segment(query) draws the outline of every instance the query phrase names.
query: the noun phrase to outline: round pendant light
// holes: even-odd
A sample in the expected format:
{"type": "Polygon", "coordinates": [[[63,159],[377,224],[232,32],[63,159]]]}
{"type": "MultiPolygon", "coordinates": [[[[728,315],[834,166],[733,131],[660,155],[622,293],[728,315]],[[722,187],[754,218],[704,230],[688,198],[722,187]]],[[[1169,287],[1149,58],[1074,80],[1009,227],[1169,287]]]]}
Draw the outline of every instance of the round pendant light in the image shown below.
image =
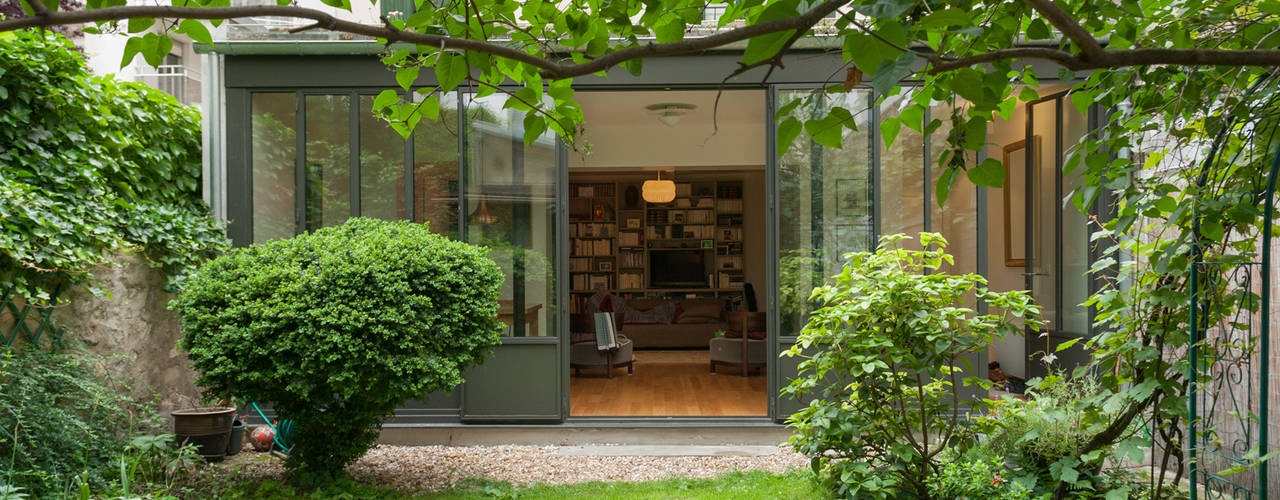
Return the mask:
{"type": "Polygon", "coordinates": [[[642,196],[645,201],[651,203],[668,203],[675,199],[675,183],[671,180],[662,180],[660,171],[657,180],[647,180],[642,185],[642,196]]]}

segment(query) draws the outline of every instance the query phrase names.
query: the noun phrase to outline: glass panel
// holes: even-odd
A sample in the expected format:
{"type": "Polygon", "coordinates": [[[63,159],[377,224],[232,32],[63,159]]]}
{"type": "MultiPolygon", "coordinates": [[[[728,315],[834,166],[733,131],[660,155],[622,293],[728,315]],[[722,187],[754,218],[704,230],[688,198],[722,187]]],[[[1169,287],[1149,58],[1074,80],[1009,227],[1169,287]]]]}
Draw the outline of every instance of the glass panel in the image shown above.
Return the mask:
{"type": "MultiPolygon", "coordinates": [[[[871,249],[873,235],[872,208],[870,112],[871,98],[869,89],[856,89],[847,93],[823,95],[797,108],[792,114],[801,120],[823,117],[832,106],[839,106],[852,111],[857,130],[844,129],[842,149],[831,149],[818,145],[802,134],[778,162],[778,204],[781,223],[779,229],[779,299],[781,335],[797,335],[807,321],[807,317],[813,308],[808,299],[813,288],[821,285],[826,278],[838,272],[843,264],[842,254],[871,249]]],[[[811,95],[810,90],[783,90],[778,92],[778,106],[811,95]]],[[[779,151],[789,146],[780,144],[779,151]]]]}
{"type": "MultiPolygon", "coordinates": [[[[1073,191],[1081,186],[1084,167],[1080,166],[1063,175],[1063,195],[1068,198],[1063,201],[1061,250],[1062,254],[1062,305],[1061,330],[1076,335],[1086,335],[1089,331],[1089,318],[1088,309],[1081,305],[1088,299],[1089,238],[1090,230],[1088,217],[1077,209],[1069,197],[1073,191]]],[[[1064,147],[1071,148],[1088,132],[1087,116],[1079,113],[1074,106],[1064,105],[1063,134],[1064,147]]],[[[1064,158],[1070,157],[1064,151],[1064,158]]]]}
{"type": "MultiPolygon", "coordinates": [[[[940,120],[942,125],[930,135],[930,182],[924,187],[929,190],[931,230],[943,235],[949,242],[948,250],[955,259],[954,265],[944,264],[940,271],[954,274],[977,273],[978,251],[977,226],[977,188],[963,173],[958,176],[945,203],[940,205],[934,196],[936,184],[944,169],[940,162],[946,149],[946,139],[951,130],[951,106],[944,103],[937,103],[930,109],[930,120],[940,120]]],[[[966,153],[965,164],[970,167],[976,165],[976,154],[966,153]]],[[[988,251],[1000,251],[999,245],[992,245],[988,251]]]]}
{"type": "MultiPolygon", "coordinates": [[[[882,140],[878,142],[880,149],[880,199],[881,235],[888,235],[902,233],[913,238],[912,243],[917,243],[918,233],[924,230],[925,203],[924,198],[924,134],[903,124],[893,144],[886,149],[882,140]]],[[[910,94],[885,97],[881,105],[881,120],[898,117],[900,109],[910,104],[910,94]]],[[[918,243],[907,248],[919,248],[918,243]]],[[[918,129],[921,124],[914,124],[918,129]]]]}
{"type": "Polygon", "coordinates": [[[310,231],[322,227],[340,224],[351,216],[350,178],[350,98],[346,95],[307,95],[305,99],[306,163],[306,229],[310,231]]]}
{"type": "Polygon", "coordinates": [[[271,240],[292,237],[296,232],[296,224],[294,215],[296,186],[296,109],[295,92],[281,93],[253,93],[251,100],[251,140],[253,224],[253,242],[259,243],[271,240]]]}
{"type": "MultiPolygon", "coordinates": [[[[458,167],[457,94],[452,92],[441,98],[441,121],[421,121],[415,129],[413,136],[414,162],[413,166],[414,202],[414,221],[428,224],[432,231],[441,234],[446,234],[455,239],[459,239],[458,229],[458,167]]],[[[424,97],[420,94],[414,93],[416,100],[424,97]]]]}
{"type": "Polygon", "coordinates": [[[381,118],[371,112],[375,95],[361,95],[358,110],[360,121],[359,127],[360,143],[360,216],[389,220],[406,219],[404,164],[406,141],[381,118]]]}
{"type": "Polygon", "coordinates": [[[502,289],[499,319],[511,327],[507,333],[512,336],[547,336],[556,334],[555,320],[557,314],[553,264],[558,238],[555,229],[555,201],[557,177],[556,140],[550,132],[543,134],[533,144],[525,145],[523,138],[523,113],[503,108],[506,95],[494,95],[481,98],[467,98],[467,124],[466,226],[466,242],[488,246],[491,250],[490,256],[500,265],[507,278],[502,289]]]}
{"type": "Polygon", "coordinates": [[[1033,195],[1027,200],[1031,235],[1031,248],[1026,249],[1032,276],[1032,292],[1036,303],[1042,306],[1041,317],[1050,331],[1059,330],[1056,308],[1056,292],[1054,278],[1056,270],[1055,251],[1057,242],[1056,219],[1060,202],[1056,194],[1056,123],[1057,119],[1056,102],[1052,100],[1032,105],[1033,119],[1032,138],[1027,142],[1034,162],[1032,169],[1033,195]]]}

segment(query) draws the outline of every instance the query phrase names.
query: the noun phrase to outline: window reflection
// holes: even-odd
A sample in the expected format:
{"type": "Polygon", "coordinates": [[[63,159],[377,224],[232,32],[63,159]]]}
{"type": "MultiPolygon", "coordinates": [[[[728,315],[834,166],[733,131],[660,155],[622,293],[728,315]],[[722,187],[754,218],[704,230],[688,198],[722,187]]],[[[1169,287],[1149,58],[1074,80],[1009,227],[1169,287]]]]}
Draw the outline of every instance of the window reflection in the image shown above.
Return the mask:
{"type": "Polygon", "coordinates": [[[467,100],[467,147],[466,204],[462,212],[466,218],[466,242],[488,246],[491,250],[490,256],[499,264],[507,278],[501,290],[499,319],[510,326],[509,336],[555,335],[556,312],[553,263],[557,241],[554,204],[557,174],[556,143],[551,132],[545,133],[528,146],[523,139],[523,113],[503,108],[505,94],[467,100]]]}

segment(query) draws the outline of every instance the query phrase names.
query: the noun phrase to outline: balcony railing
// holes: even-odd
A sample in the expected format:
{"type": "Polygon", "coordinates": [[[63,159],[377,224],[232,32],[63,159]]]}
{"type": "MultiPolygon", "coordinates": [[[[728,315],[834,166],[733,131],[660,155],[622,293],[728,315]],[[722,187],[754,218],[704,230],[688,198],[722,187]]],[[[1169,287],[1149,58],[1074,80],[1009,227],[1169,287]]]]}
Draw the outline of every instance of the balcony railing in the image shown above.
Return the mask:
{"type": "Polygon", "coordinates": [[[137,80],[148,84],[175,97],[184,104],[194,104],[197,100],[201,78],[199,72],[182,65],[162,65],[154,68],[155,72],[135,74],[137,80]]]}

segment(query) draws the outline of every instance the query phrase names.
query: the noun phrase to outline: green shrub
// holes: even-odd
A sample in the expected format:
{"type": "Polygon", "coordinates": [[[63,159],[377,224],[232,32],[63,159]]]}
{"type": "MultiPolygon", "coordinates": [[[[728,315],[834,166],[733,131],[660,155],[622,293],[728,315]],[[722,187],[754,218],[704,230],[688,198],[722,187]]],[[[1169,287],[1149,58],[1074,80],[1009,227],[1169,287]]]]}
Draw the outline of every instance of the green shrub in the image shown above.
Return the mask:
{"type": "Polygon", "coordinates": [[[279,414],[294,421],[297,431],[287,464],[296,482],[321,485],[341,475],[344,467],[360,457],[374,443],[382,420],[407,399],[460,385],[464,369],[480,363],[498,341],[504,326],[496,320],[501,272],[486,255],[487,250],[430,233],[424,224],[355,218],[342,225],[291,238],[234,250],[207,263],[189,278],[182,293],[170,306],[181,314],[183,335],[180,341],[199,374],[197,383],[215,397],[244,397],[272,403],[279,414]]]}
{"type": "MultiPolygon", "coordinates": [[[[1016,318],[1036,328],[1036,309],[1026,291],[996,293],[987,289],[985,278],[972,274],[957,276],[937,272],[943,263],[954,263],[945,250],[946,240],[934,233],[920,233],[921,252],[901,248],[902,235],[884,237],[877,252],[850,254],[851,260],[829,285],[816,289],[812,295],[821,302],[787,356],[802,356],[798,377],[783,391],[794,397],[814,395],[812,402],[787,421],[796,430],[789,443],[812,459],[815,469],[839,496],[863,498],[929,498],[928,481],[936,473],[941,453],[960,444],[962,414],[981,410],[982,398],[966,399],[961,394],[962,355],[985,352],[995,339],[1017,331],[1016,318]],[[978,314],[965,305],[981,299],[1002,314],[978,314]]],[[[962,384],[988,387],[990,382],[968,376],[962,384]]]]}
{"type": "Polygon", "coordinates": [[[54,495],[67,489],[73,481],[80,481],[96,490],[107,488],[119,478],[119,459],[134,434],[154,430],[159,422],[153,407],[126,397],[128,390],[96,369],[93,358],[51,353],[32,348],[0,355],[0,483],[23,488],[23,492],[38,498],[54,495]]]}
{"type": "Polygon", "coordinates": [[[1059,375],[1031,381],[1028,400],[1008,398],[994,403],[988,413],[974,419],[973,431],[982,435],[982,445],[993,454],[1004,458],[1012,469],[1011,474],[1020,482],[1050,493],[1062,482],[1071,488],[1075,497],[1088,497],[1089,492],[1106,492],[1109,485],[1116,482],[1113,471],[1104,470],[1104,459],[1113,457],[1140,462],[1143,456],[1142,448],[1151,445],[1142,441],[1139,423],[1132,424],[1126,434],[1132,437],[1087,454],[1083,451],[1088,440],[1117,417],[1120,408],[1095,415],[1088,414],[1085,408],[1086,402],[1102,391],[1097,381],[1087,378],[1068,380],[1059,375]]]}
{"type": "Polygon", "coordinates": [[[1005,467],[1003,460],[998,458],[960,457],[953,460],[943,460],[938,469],[927,481],[930,498],[976,500],[1019,500],[1033,498],[1031,490],[1020,483],[1013,481],[1005,467]]]}

